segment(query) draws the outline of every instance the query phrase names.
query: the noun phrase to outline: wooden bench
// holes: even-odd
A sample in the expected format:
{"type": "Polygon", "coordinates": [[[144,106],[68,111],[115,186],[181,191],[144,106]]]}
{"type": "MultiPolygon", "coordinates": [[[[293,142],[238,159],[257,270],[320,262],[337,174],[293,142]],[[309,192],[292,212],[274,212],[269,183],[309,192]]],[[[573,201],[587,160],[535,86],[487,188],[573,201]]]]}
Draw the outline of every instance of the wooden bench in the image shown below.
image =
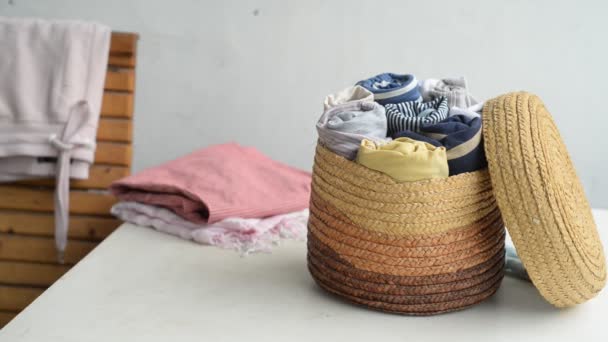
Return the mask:
{"type": "Polygon", "coordinates": [[[0,184],[0,327],[4,325],[88,253],[122,223],[110,215],[109,210],[116,200],[106,190],[110,183],[129,174],[132,160],[132,140],[136,58],[137,34],[127,33],[112,33],[109,61],[97,138],[95,161],[90,170],[90,175],[87,180],[71,180],[69,240],[65,255],[65,264],[57,264],[54,240],[54,224],[53,203],[54,179],[44,179],[0,184]]]}

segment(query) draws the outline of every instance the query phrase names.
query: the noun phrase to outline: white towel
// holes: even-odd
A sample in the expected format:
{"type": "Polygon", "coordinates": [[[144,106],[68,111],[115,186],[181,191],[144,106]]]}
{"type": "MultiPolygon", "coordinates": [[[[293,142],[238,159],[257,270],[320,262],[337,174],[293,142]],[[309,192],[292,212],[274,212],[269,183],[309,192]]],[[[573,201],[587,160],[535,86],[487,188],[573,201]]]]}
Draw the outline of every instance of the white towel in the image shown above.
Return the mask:
{"type": "Polygon", "coordinates": [[[0,181],[10,181],[35,177],[55,176],[57,180],[55,207],[57,248],[61,253],[65,248],[67,236],[69,178],[87,178],[89,166],[94,160],[96,131],[98,124],[108,59],[111,29],[103,25],[77,21],[50,21],[38,19],[0,17],[0,181]]]}

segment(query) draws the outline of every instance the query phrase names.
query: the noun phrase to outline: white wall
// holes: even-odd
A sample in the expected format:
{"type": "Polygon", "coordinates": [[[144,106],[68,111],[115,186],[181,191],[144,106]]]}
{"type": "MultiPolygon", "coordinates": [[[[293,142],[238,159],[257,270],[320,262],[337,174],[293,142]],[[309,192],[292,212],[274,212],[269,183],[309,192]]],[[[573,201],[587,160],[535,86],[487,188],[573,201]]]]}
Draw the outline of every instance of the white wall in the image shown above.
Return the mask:
{"type": "Polygon", "coordinates": [[[314,127],[324,95],[372,74],[389,71],[415,74],[419,77],[465,75],[478,98],[487,98],[512,90],[527,90],[539,94],[552,111],[594,207],[608,207],[608,112],[604,100],[608,93],[607,1],[487,1],[482,0],[440,1],[348,1],[272,1],[268,0],[242,1],[48,0],[0,0],[0,15],[87,19],[103,22],[118,30],[140,32],[135,129],[135,171],[209,144],[234,140],[257,147],[272,157],[302,168],[310,168],[316,137],[314,127]]]}

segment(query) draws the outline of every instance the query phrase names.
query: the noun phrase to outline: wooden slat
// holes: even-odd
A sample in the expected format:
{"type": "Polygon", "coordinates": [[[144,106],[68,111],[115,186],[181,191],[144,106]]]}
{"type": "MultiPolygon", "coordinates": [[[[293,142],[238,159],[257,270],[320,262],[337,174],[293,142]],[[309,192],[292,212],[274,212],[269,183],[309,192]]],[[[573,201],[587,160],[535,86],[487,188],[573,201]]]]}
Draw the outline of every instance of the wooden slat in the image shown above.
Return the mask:
{"type": "Polygon", "coordinates": [[[132,158],[132,147],[130,144],[122,143],[102,142],[98,142],[94,158],[95,163],[100,164],[120,165],[125,166],[129,166],[131,162],[132,158]]]}
{"type": "MultiPolygon", "coordinates": [[[[0,210],[0,233],[22,234],[27,235],[50,237],[54,237],[54,214],[37,212],[12,210],[0,210]]],[[[122,222],[111,217],[103,217],[76,215],[71,215],[69,219],[69,224],[68,237],[71,239],[80,239],[94,241],[100,241],[105,238],[117,228],[122,222]]]]}
{"type": "Polygon", "coordinates": [[[4,284],[15,285],[44,286],[49,286],[57,280],[70,269],[70,266],[58,264],[46,264],[26,262],[10,261],[6,261],[0,260],[0,283],[4,284]]]}
{"type": "Polygon", "coordinates": [[[135,73],[133,69],[128,69],[110,68],[106,74],[105,84],[104,88],[107,90],[133,92],[135,87],[135,73]]]}
{"type": "MultiPolygon", "coordinates": [[[[53,264],[57,262],[57,253],[54,238],[36,237],[0,233],[0,260],[11,261],[24,261],[46,263],[51,263],[53,264]]],[[[64,255],[64,260],[67,265],[75,264],[95,248],[97,242],[84,241],[78,240],[69,240],[64,255]]]]}
{"type": "Polygon", "coordinates": [[[101,116],[127,118],[131,118],[133,113],[133,94],[116,92],[109,92],[104,92],[101,110],[101,116]]]}
{"type": "Polygon", "coordinates": [[[18,313],[17,311],[0,311],[0,328],[1,328],[10,322],[18,313]]]}
{"type": "Polygon", "coordinates": [[[97,137],[97,141],[129,142],[133,141],[132,140],[132,121],[127,119],[109,118],[105,117],[100,119],[98,128],[97,137]]]}
{"type": "Polygon", "coordinates": [[[113,32],[111,36],[110,47],[110,54],[134,54],[136,50],[136,46],[138,38],[138,35],[133,33],[119,32],[113,32]]]}
{"type": "Polygon", "coordinates": [[[111,66],[118,67],[131,68],[135,68],[136,64],[136,57],[133,55],[110,55],[109,57],[108,64],[111,66]]]}
{"type": "MultiPolygon", "coordinates": [[[[42,212],[54,212],[54,198],[53,189],[43,188],[32,188],[23,186],[5,185],[0,185],[0,209],[7,209],[28,210],[42,212]]],[[[108,193],[73,190],[70,193],[70,202],[69,211],[73,214],[84,214],[109,215],[111,206],[116,203],[117,199],[108,193]]]]}
{"type": "Polygon", "coordinates": [[[28,306],[32,302],[45,290],[41,288],[27,287],[20,287],[0,285],[0,310],[21,310],[28,306]]]}
{"type": "MultiPolygon", "coordinates": [[[[95,164],[90,167],[88,179],[74,179],[70,180],[70,187],[74,189],[107,189],[113,181],[123,178],[129,175],[130,173],[129,167],[123,166],[103,165],[95,164]]],[[[55,178],[47,178],[45,179],[36,179],[19,181],[12,184],[25,185],[55,187],[55,178]]]]}

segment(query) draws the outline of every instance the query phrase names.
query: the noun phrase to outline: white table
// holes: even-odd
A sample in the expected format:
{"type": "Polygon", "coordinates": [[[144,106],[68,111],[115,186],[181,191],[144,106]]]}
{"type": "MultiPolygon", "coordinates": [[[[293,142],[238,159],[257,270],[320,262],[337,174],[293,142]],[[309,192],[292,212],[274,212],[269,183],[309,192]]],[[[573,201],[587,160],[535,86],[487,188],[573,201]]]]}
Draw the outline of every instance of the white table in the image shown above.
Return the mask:
{"type": "MultiPolygon", "coordinates": [[[[240,258],[235,252],[197,245],[146,228],[125,224],[4,328],[0,332],[0,342],[105,341],[287,341],[364,341],[368,342],[401,341],[540,341],[608,341],[608,289],[589,302],[568,310],[557,310],[545,302],[531,285],[519,280],[506,278],[497,294],[486,302],[464,311],[432,317],[407,317],[376,312],[346,303],[322,292],[307,273],[304,242],[290,242],[276,249],[273,254],[240,258]]],[[[608,245],[608,211],[594,211],[604,244],[608,245]]]]}

